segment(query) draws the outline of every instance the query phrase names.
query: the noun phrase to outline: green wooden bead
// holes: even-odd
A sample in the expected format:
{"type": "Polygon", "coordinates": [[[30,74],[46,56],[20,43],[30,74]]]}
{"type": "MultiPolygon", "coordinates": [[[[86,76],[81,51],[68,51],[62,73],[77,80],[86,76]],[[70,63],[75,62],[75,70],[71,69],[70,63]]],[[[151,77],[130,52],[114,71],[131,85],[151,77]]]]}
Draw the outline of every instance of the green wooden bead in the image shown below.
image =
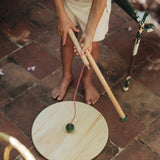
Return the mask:
{"type": "Polygon", "coordinates": [[[66,125],[66,129],[68,133],[71,133],[74,129],[74,125],[69,123],[66,125]]]}

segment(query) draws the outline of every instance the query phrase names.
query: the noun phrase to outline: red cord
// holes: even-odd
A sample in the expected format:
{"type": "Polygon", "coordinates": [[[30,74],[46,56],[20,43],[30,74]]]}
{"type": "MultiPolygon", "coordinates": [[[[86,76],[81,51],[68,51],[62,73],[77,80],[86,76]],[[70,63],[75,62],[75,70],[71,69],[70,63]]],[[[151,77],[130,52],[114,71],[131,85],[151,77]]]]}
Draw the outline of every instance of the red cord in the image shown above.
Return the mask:
{"type": "Polygon", "coordinates": [[[74,95],[74,114],[73,118],[70,123],[70,126],[72,124],[76,116],[76,105],[75,100],[76,102],[76,97],[78,89],[80,83],[81,77],[82,77],[85,66],[84,64],[83,67],[81,71],[80,76],[78,80],[78,82],[76,86],[76,89],[74,95]]]}

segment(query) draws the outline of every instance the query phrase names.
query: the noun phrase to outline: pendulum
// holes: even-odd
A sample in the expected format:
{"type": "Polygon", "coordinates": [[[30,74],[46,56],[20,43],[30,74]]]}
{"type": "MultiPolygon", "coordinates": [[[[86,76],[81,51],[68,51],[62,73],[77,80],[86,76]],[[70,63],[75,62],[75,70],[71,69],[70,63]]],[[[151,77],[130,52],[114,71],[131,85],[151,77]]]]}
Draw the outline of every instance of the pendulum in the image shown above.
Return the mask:
{"type": "Polygon", "coordinates": [[[66,129],[68,133],[69,133],[73,132],[74,128],[74,125],[70,123],[69,122],[66,126],[66,129]]]}

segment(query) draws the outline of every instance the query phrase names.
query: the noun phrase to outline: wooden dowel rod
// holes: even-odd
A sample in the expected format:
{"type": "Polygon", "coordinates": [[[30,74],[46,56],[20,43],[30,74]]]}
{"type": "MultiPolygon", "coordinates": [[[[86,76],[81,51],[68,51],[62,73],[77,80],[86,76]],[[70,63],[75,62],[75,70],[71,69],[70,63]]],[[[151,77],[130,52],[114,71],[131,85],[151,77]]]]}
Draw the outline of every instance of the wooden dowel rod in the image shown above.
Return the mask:
{"type": "MultiPolygon", "coordinates": [[[[107,83],[98,67],[96,63],[92,57],[89,51],[87,51],[87,58],[86,57],[86,56],[81,56],[81,58],[83,62],[85,65],[89,65],[89,63],[90,61],[90,63],[99,79],[104,88],[113,104],[121,119],[125,119],[126,116],[125,115],[116,99],[107,83]],[[89,60],[89,62],[87,61],[89,60]],[[87,59],[88,58],[88,60],[87,59]]],[[[79,53],[80,55],[81,53],[81,48],[79,43],[73,31],[70,28],[69,33],[69,34],[74,44],[77,49],[77,50],[79,53]]]]}
{"type": "Polygon", "coordinates": [[[70,29],[69,32],[69,34],[73,42],[76,47],[77,50],[80,55],[81,60],[83,61],[84,65],[89,66],[89,63],[85,55],[81,55],[81,48],[77,39],[73,31],[70,29]]]}
{"type": "Polygon", "coordinates": [[[112,92],[109,86],[103,76],[96,63],[90,53],[90,52],[87,51],[87,57],[95,72],[104,88],[113,104],[120,117],[120,118],[124,119],[126,117],[120,106],[112,92]]]}

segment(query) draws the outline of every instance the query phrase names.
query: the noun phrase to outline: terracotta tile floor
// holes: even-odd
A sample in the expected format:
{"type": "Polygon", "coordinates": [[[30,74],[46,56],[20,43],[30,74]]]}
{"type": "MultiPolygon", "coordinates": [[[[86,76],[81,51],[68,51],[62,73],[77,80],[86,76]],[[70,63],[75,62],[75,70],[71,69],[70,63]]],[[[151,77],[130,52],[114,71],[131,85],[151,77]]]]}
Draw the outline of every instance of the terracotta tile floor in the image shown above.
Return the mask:
{"type": "MultiPolygon", "coordinates": [[[[52,0],[23,0],[10,3],[10,0],[1,0],[0,5],[0,68],[5,75],[0,75],[0,131],[11,135],[20,140],[33,154],[37,160],[46,160],[36,150],[33,145],[31,137],[31,128],[34,120],[38,113],[51,104],[58,102],[51,98],[51,91],[58,83],[62,74],[62,70],[59,45],[61,39],[57,36],[56,29],[56,24],[57,20],[52,0]],[[27,68],[31,66],[36,66],[35,71],[28,71],[27,68]]],[[[120,8],[113,2],[111,16],[109,33],[101,44],[98,65],[122,108],[130,118],[125,122],[119,122],[119,117],[114,107],[95,74],[93,76],[95,80],[94,82],[101,95],[99,101],[93,106],[102,113],[108,124],[109,130],[109,140],[103,151],[94,160],[110,160],[114,159],[119,160],[160,160],[160,68],[160,38],[154,32],[150,33],[144,33],[139,50],[139,54],[136,58],[130,88],[128,92],[123,92],[122,89],[127,71],[138,27],[136,23],[120,8]]],[[[74,81],[70,86],[64,100],[73,100],[73,96],[78,78],[82,67],[82,64],[78,57],[75,57],[72,69],[74,76],[74,81]]],[[[81,83],[77,96],[77,100],[85,102],[81,83]]],[[[11,159],[23,159],[15,150],[11,155],[11,159]]],[[[0,143],[0,159],[2,159],[4,143],[0,143]]]]}

